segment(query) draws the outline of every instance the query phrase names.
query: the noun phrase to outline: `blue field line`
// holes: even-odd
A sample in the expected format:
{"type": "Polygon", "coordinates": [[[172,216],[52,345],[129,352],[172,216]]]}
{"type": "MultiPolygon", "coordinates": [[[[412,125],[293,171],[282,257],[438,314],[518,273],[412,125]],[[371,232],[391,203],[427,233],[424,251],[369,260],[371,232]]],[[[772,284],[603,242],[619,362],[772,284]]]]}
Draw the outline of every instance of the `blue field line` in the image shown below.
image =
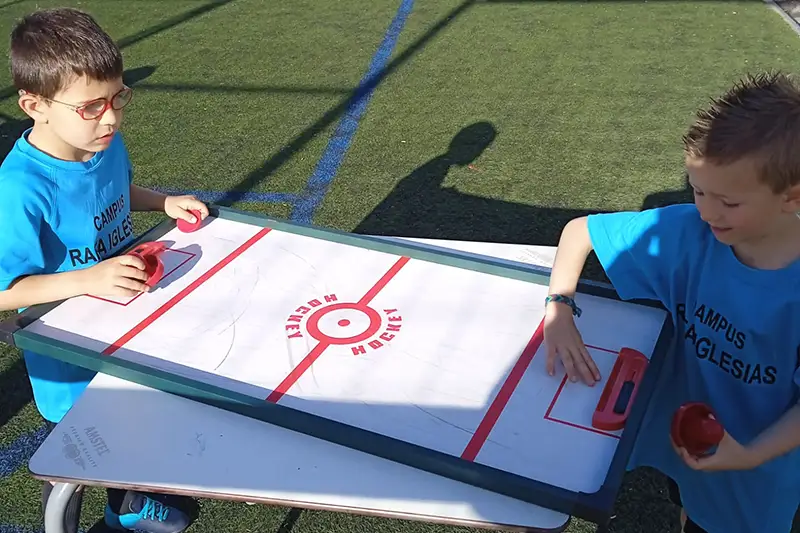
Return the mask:
{"type": "MultiPolygon", "coordinates": [[[[47,435],[47,428],[43,426],[36,430],[22,435],[9,445],[0,449],[0,480],[8,477],[29,461],[38,448],[44,441],[47,435]]],[[[44,533],[44,528],[39,528],[35,529],[18,525],[10,524],[0,524],[0,533],[44,533]]],[[[79,528],[79,533],[83,533],[85,531],[79,528]]]]}
{"type": "MultiPolygon", "coordinates": [[[[21,526],[6,524],[0,524],[0,533],[44,533],[44,528],[33,529],[21,526]]],[[[84,531],[83,529],[79,529],[78,532],[83,533],[84,531]]]]}
{"type": "Polygon", "coordinates": [[[206,203],[217,203],[224,199],[232,201],[238,201],[260,203],[287,203],[294,204],[299,198],[297,194],[279,193],[261,193],[255,192],[221,191],[191,190],[168,188],[154,187],[152,190],[169,195],[193,195],[199,200],[206,203]]]}
{"type": "Polygon", "coordinates": [[[5,524],[0,524],[0,533],[44,533],[44,529],[32,529],[20,526],[11,525],[5,524]]]}
{"type": "Polygon", "coordinates": [[[337,126],[322,156],[307,183],[304,194],[295,204],[290,217],[292,221],[310,225],[316,210],[320,205],[348,150],[362,116],[377,85],[376,81],[387,64],[408,16],[413,8],[414,0],[402,0],[401,4],[357,89],[351,102],[337,126]]]}
{"type": "Polygon", "coordinates": [[[33,529],[21,526],[12,525],[6,524],[0,524],[0,533],[44,533],[44,528],[33,529]]]}
{"type": "Polygon", "coordinates": [[[36,430],[22,435],[15,440],[9,445],[0,449],[0,480],[10,476],[28,461],[45,439],[46,435],[46,428],[43,426],[36,430]]]}

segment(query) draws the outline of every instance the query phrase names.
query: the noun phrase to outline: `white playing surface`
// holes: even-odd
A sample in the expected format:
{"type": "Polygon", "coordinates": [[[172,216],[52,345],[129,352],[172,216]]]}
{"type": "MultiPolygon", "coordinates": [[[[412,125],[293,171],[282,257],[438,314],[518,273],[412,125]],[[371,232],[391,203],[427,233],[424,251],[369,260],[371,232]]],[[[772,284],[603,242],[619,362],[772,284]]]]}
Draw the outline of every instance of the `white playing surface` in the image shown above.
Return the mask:
{"type": "MultiPolygon", "coordinates": [[[[186,235],[175,229],[161,239],[170,249],[163,254],[166,275],[156,290],[128,301],[83,296],[64,302],[26,330],[208,382],[518,474],[572,490],[592,492],[601,487],[619,436],[591,429],[591,417],[605,381],[592,387],[564,382],[562,369],[555,378],[545,374],[545,346],[538,346],[527,366],[512,372],[529,343],[536,347],[535,333],[542,320],[547,287],[276,231],[221,219],[209,219],[200,231],[186,235]],[[250,246],[220,268],[219,263],[247,242],[250,246]],[[500,389],[513,392],[506,404],[495,402],[500,389]]],[[[665,316],[660,310],[580,294],[577,299],[585,314],[576,322],[604,377],[609,374],[618,350],[626,346],[650,355],[665,316]]]]}

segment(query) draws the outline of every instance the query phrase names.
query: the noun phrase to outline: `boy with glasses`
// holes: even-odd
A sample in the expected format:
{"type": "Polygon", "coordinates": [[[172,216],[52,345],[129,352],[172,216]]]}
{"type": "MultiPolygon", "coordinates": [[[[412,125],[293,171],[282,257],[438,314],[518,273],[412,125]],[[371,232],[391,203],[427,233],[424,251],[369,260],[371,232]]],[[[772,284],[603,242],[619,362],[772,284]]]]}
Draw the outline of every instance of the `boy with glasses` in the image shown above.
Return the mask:
{"type": "MultiPolygon", "coordinates": [[[[0,167],[0,310],[12,310],[86,294],[129,297],[148,290],[144,262],[132,256],[114,254],[129,245],[134,238],[131,211],[163,211],[172,218],[195,222],[190,210],[200,211],[202,219],[209,215],[206,206],[191,196],[169,197],[133,185],[132,167],[120,132],[124,108],[131,100],[133,91],[122,83],[123,63],[120,50],[90,15],[70,8],[34,12],[20,21],[11,33],[11,68],[14,82],[19,91],[19,106],[35,123],[18,140],[0,167]]],[[[93,377],[93,372],[27,351],[23,353],[37,407],[51,430],[62,418],[93,377]]],[[[185,530],[190,520],[184,513],[137,492],[109,489],[105,518],[106,524],[117,529],[148,531],[152,533],[174,533],[185,530]]],[[[82,493],[79,489],[68,506],[65,527],[66,532],[77,532],[82,493]]],[[[47,501],[52,485],[44,483],[43,506],[47,501]]]]}

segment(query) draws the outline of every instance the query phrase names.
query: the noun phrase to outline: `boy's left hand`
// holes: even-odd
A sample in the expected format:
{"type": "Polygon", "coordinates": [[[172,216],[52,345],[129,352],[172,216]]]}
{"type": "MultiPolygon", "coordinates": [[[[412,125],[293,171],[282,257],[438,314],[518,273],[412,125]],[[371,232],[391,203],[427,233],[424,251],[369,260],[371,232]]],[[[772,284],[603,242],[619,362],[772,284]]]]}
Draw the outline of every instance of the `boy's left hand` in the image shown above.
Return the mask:
{"type": "Polygon", "coordinates": [[[201,214],[201,219],[205,219],[209,214],[207,206],[202,202],[198,200],[192,195],[186,195],[182,196],[168,196],[164,202],[164,209],[166,214],[173,219],[183,219],[190,223],[194,223],[194,216],[188,211],[197,209],[201,214]]]}
{"type": "Polygon", "coordinates": [[[714,453],[701,456],[693,456],[684,448],[678,447],[670,437],[672,445],[676,452],[691,469],[703,471],[742,470],[753,469],[760,465],[760,461],[750,449],[737,442],[726,430],[723,437],[714,453]]]}

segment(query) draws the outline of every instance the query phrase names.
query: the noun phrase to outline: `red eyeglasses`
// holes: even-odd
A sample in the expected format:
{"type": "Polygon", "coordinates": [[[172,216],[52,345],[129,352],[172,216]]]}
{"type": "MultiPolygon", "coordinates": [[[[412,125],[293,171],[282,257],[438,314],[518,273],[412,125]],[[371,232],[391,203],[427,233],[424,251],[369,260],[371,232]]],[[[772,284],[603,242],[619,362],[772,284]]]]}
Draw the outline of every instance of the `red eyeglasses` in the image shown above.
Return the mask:
{"type": "Polygon", "coordinates": [[[47,100],[73,108],[84,120],[94,120],[100,117],[110,108],[116,110],[120,110],[129,104],[132,98],[132,89],[126,86],[109,99],[101,98],[79,105],[73,104],[52,99],[47,100]]]}

